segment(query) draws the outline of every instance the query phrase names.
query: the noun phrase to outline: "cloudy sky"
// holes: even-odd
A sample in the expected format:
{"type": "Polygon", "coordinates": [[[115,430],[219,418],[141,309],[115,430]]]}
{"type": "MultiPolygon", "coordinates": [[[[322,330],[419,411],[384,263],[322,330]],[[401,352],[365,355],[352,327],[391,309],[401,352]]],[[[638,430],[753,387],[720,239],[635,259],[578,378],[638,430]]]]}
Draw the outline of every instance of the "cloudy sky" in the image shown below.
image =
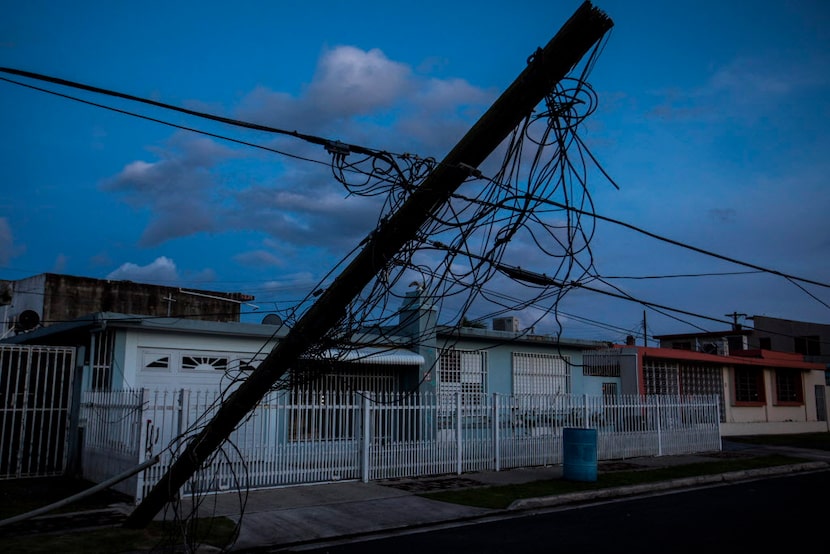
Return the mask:
{"type": "MultiPolygon", "coordinates": [[[[830,194],[826,186],[830,169],[830,5],[821,0],[695,1],[595,1],[616,23],[589,78],[600,103],[579,134],[620,190],[595,171],[588,185],[597,214],[746,264],[740,265],[663,242],[618,225],[598,220],[591,245],[594,268],[610,284],[639,299],[681,311],[662,313],[591,291],[570,293],[559,305],[563,335],[617,341],[642,331],[645,313],[649,335],[725,329],[733,313],[830,322],[830,194]]],[[[529,55],[549,40],[582,2],[528,0],[397,3],[368,1],[126,2],[7,1],[0,22],[0,66],[52,76],[194,110],[384,150],[441,158],[525,67],[529,55]]],[[[244,318],[258,322],[268,311],[285,311],[302,298],[375,226],[380,202],[350,195],[333,179],[324,148],[289,138],[236,128],[145,105],[0,73],[0,280],[51,272],[252,294],[259,309],[244,318]],[[38,87],[86,101],[80,102],[30,88],[38,87]],[[219,136],[200,134],[165,125],[161,121],[219,136]],[[142,116],[119,113],[89,103],[100,104],[142,116]]],[[[538,324],[536,332],[552,332],[557,326],[548,318],[537,323],[532,309],[517,313],[523,325],[538,324]]],[[[545,273],[544,259],[520,252],[526,268],[545,273]]]]}

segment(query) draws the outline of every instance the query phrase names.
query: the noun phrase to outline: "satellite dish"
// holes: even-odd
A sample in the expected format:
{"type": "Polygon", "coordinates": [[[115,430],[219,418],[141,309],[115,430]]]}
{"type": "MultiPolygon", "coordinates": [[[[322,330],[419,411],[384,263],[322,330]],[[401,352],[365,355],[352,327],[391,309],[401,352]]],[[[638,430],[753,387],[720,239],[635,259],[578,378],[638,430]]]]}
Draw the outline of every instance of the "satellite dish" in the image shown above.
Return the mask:
{"type": "Polygon", "coordinates": [[[280,326],[283,324],[283,320],[277,314],[268,314],[263,318],[261,323],[269,325],[280,326]]]}
{"type": "Polygon", "coordinates": [[[20,330],[27,331],[32,329],[36,327],[40,322],[40,318],[37,312],[30,310],[25,310],[19,314],[17,320],[17,326],[20,330]]]}

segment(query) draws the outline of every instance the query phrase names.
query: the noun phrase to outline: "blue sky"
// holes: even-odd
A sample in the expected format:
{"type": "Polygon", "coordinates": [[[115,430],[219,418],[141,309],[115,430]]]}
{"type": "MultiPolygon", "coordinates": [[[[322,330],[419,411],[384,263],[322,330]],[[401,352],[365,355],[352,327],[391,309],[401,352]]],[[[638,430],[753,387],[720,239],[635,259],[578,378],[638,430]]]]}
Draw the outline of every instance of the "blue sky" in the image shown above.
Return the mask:
{"type": "MultiPolygon", "coordinates": [[[[580,1],[444,2],[251,2],[81,2],[5,2],[0,27],[0,66],[44,74],[193,109],[379,149],[441,158],[520,72],[535,49],[545,44],[580,5],[580,1]]],[[[830,193],[825,189],[830,168],[830,34],[830,5],[822,1],[595,1],[616,23],[588,80],[598,95],[598,109],[584,124],[579,135],[621,189],[617,190],[594,170],[588,184],[596,212],[686,244],[818,283],[830,283],[830,193]]],[[[368,233],[378,216],[378,201],[347,195],[326,166],[188,132],[0,81],[0,280],[51,272],[253,294],[260,309],[245,318],[253,321],[296,304],[368,233]]],[[[830,323],[829,289],[764,273],[660,242],[599,220],[591,244],[594,267],[610,283],[640,299],[728,322],[731,312],[830,323]]],[[[587,291],[574,291],[559,302],[561,330],[567,336],[618,341],[642,328],[644,306],[587,291]]],[[[147,106],[1,74],[5,78],[328,163],[326,152],[318,146],[226,126],[147,106]]],[[[682,314],[670,317],[648,310],[649,335],[723,329],[727,325],[682,314]]],[[[536,332],[555,332],[558,324],[533,308],[516,312],[523,326],[536,325],[536,332]]],[[[548,261],[521,244],[515,258],[531,271],[546,272],[548,261]]],[[[467,313],[472,317],[488,316],[494,308],[482,305],[467,313]]],[[[500,292],[520,295],[495,281],[500,292]]]]}

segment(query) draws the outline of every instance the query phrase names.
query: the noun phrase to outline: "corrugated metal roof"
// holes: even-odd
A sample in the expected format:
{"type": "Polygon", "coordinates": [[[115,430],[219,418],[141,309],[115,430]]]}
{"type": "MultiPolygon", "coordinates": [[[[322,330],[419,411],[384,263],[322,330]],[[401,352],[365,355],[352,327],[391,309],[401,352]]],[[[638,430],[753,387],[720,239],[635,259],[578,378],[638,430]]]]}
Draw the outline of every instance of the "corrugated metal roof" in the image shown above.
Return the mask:
{"type": "Polygon", "coordinates": [[[385,348],[381,347],[363,347],[352,349],[330,349],[325,351],[320,355],[324,359],[328,359],[340,362],[372,364],[375,365],[421,365],[425,363],[425,358],[417,353],[406,349],[389,347],[385,348]]]}

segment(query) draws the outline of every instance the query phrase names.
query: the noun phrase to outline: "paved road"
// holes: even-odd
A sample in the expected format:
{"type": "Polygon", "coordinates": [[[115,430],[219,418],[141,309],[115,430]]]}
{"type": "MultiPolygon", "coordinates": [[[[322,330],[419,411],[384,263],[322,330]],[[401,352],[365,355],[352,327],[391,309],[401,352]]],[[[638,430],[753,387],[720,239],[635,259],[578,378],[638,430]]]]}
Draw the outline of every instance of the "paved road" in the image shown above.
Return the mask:
{"type": "Polygon", "coordinates": [[[657,495],[636,499],[611,501],[587,506],[553,509],[536,514],[426,532],[407,534],[376,540],[311,549],[281,550],[287,552],[385,554],[464,553],[603,552],[635,552],[639,554],[696,553],[729,550],[740,552],[806,552],[815,545],[821,544],[828,522],[825,508],[830,494],[830,470],[657,495]]]}

